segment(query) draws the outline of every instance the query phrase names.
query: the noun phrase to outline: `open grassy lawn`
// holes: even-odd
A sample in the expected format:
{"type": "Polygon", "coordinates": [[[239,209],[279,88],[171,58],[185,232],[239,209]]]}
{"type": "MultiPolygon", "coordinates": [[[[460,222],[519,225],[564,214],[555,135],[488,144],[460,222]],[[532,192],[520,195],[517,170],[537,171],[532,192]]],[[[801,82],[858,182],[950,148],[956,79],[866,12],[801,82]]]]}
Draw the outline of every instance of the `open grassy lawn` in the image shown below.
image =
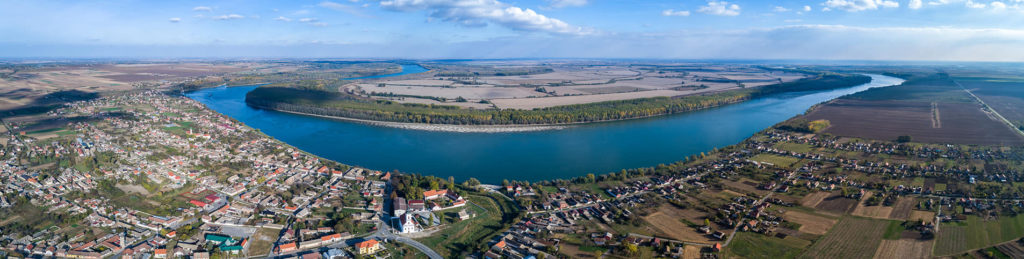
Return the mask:
{"type": "Polygon", "coordinates": [[[1024,215],[1020,215],[1013,217],[1002,217],[997,220],[988,221],[984,221],[980,218],[975,216],[968,216],[967,221],[956,224],[948,224],[944,223],[940,228],[937,238],[934,254],[938,256],[955,254],[971,250],[983,248],[1022,237],[1024,237],[1024,215]]]}
{"type": "Polygon", "coordinates": [[[494,194],[479,195],[475,194],[466,196],[471,203],[466,205],[468,209],[477,205],[481,206],[486,212],[478,213],[476,217],[466,220],[453,223],[429,237],[417,239],[418,241],[432,248],[444,257],[452,257],[459,253],[481,250],[487,246],[493,235],[499,233],[511,225],[519,211],[518,207],[507,200],[494,194]]]}
{"type": "Polygon", "coordinates": [[[750,232],[738,232],[728,247],[725,248],[725,253],[728,257],[751,258],[794,258],[801,254],[811,242],[793,237],[783,239],[750,232]]]}
{"type": "Polygon", "coordinates": [[[799,161],[799,158],[787,157],[769,154],[758,154],[751,158],[750,160],[756,161],[764,163],[770,163],[776,166],[789,168],[799,161]]]}
{"type": "Polygon", "coordinates": [[[889,221],[889,223],[882,238],[889,240],[896,240],[900,238],[900,234],[906,229],[902,224],[902,222],[898,221],[889,221]]]}
{"type": "Polygon", "coordinates": [[[917,177],[913,179],[910,184],[912,186],[924,186],[925,180],[923,177],[917,177]]]}
{"type": "Polygon", "coordinates": [[[813,150],[813,146],[806,144],[786,142],[782,142],[776,145],[777,148],[789,151],[801,153],[809,153],[813,150]]]}

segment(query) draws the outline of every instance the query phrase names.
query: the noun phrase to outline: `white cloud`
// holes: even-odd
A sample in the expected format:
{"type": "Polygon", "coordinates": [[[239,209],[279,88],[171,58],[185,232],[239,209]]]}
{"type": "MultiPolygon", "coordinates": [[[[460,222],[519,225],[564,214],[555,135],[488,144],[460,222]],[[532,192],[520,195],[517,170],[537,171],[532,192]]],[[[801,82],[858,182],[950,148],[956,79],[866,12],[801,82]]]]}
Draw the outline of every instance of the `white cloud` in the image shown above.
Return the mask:
{"type": "Polygon", "coordinates": [[[727,16],[735,16],[740,14],[740,7],[735,4],[731,4],[725,1],[709,1],[706,6],[703,6],[698,9],[698,12],[714,15],[727,16]]]}
{"type": "Polygon", "coordinates": [[[887,0],[829,0],[822,4],[829,10],[836,9],[845,10],[851,12],[855,12],[869,10],[875,10],[881,8],[896,8],[900,6],[898,2],[887,0]]]}
{"type": "Polygon", "coordinates": [[[775,6],[773,9],[774,12],[786,12],[790,11],[790,10],[784,7],[780,6],[775,6]]]}
{"type": "Polygon", "coordinates": [[[169,21],[169,22],[173,23],[177,23],[181,21],[181,18],[175,17],[174,18],[170,18],[169,21]]]}
{"type": "Polygon", "coordinates": [[[662,16],[689,16],[691,12],[687,11],[676,11],[672,9],[668,9],[661,12],[662,16]]]}
{"type": "Polygon", "coordinates": [[[980,1],[970,0],[935,0],[927,2],[927,4],[933,6],[938,6],[959,3],[963,3],[965,7],[975,9],[989,9],[999,11],[1009,9],[1016,10],[1024,8],[1024,0],[999,0],[988,2],[984,0],[980,1]]]}
{"type": "Polygon", "coordinates": [[[809,12],[813,10],[812,9],[810,6],[806,5],[803,7],[803,11],[805,12],[809,12]]]}
{"type": "Polygon", "coordinates": [[[1007,5],[1003,3],[998,1],[994,1],[989,4],[993,10],[1003,10],[1007,8],[1007,5]]]}
{"type": "Polygon", "coordinates": [[[276,18],[273,20],[279,21],[288,22],[292,21],[292,19],[282,16],[280,16],[276,18]]]}
{"type": "Polygon", "coordinates": [[[789,23],[799,23],[803,21],[800,19],[786,19],[788,20],[784,20],[784,22],[789,23]]]}
{"type": "Polygon", "coordinates": [[[236,14],[229,14],[227,15],[223,15],[215,17],[214,18],[214,19],[219,20],[227,20],[240,19],[245,18],[244,16],[236,14]]]}
{"type": "Polygon", "coordinates": [[[194,11],[201,11],[212,12],[213,10],[213,8],[206,6],[197,6],[192,9],[194,11]]]}
{"type": "Polygon", "coordinates": [[[922,1],[923,0],[910,0],[908,4],[908,8],[913,9],[917,9],[921,8],[923,4],[922,1]]]}
{"type": "Polygon", "coordinates": [[[572,7],[576,7],[583,6],[587,4],[588,4],[588,0],[547,0],[550,4],[551,7],[555,8],[572,7]]]}
{"type": "Polygon", "coordinates": [[[560,20],[542,15],[530,9],[525,9],[494,0],[386,0],[380,2],[380,6],[387,10],[407,12],[421,10],[428,10],[430,18],[461,24],[467,26],[484,26],[490,23],[497,24],[514,30],[525,31],[536,31],[560,34],[570,34],[577,35],[592,34],[591,30],[569,24],[560,20]]]}
{"type": "MultiPolygon", "coordinates": [[[[301,18],[297,20],[299,22],[308,24],[312,26],[319,27],[325,27],[329,24],[325,22],[321,22],[318,18],[306,17],[308,18],[301,18]]],[[[287,22],[292,20],[291,19],[283,17],[279,17],[274,20],[285,21],[287,22]]]]}

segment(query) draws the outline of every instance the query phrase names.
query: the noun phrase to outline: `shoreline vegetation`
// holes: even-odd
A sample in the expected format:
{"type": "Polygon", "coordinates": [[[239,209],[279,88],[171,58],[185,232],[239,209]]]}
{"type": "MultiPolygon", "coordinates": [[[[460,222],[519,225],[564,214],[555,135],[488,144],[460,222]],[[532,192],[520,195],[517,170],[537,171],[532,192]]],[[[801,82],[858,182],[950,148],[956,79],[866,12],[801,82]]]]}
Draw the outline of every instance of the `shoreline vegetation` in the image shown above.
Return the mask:
{"type": "Polygon", "coordinates": [[[393,102],[385,100],[377,100],[341,92],[322,90],[330,88],[313,87],[303,84],[292,86],[268,85],[259,87],[246,94],[245,102],[252,107],[263,109],[365,122],[373,122],[379,125],[414,129],[475,132],[499,132],[534,130],[542,130],[554,127],[578,124],[644,118],[699,110],[737,103],[769,95],[790,92],[829,90],[869,83],[872,79],[867,75],[851,74],[822,73],[814,77],[786,83],[707,94],[670,97],[658,97],[560,106],[527,110],[468,109],[450,105],[437,105],[393,102]],[[518,126],[535,126],[543,128],[524,128],[518,126]],[[494,127],[480,127],[476,126],[498,126],[494,127]]]}

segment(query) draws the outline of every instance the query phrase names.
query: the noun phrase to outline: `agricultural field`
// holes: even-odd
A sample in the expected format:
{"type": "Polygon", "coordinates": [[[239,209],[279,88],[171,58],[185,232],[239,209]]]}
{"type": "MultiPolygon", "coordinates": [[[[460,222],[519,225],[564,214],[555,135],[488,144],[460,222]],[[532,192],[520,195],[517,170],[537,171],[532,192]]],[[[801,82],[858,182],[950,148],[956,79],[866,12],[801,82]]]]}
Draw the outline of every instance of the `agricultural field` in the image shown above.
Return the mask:
{"type": "Polygon", "coordinates": [[[741,232],[736,234],[732,242],[724,252],[728,258],[731,256],[743,258],[795,258],[803,252],[811,242],[790,236],[785,238],[770,237],[759,234],[747,232],[741,232]]]}
{"type": "Polygon", "coordinates": [[[797,231],[817,235],[825,235],[839,220],[810,213],[793,210],[785,212],[784,216],[787,220],[802,225],[797,231]]]}
{"type": "Polygon", "coordinates": [[[918,204],[915,198],[908,197],[900,197],[897,201],[893,206],[892,212],[890,213],[889,218],[895,220],[911,220],[913,213],[914,206],[918,204]]]}
{"type": "MultiPolygon", "coordinates": [[[[851,215],[865,217],[883,219],[887,219],[892,212],[894,208],[890,206],[884,206],[880,204],[871,206],[866,205],[865,202],[859,202],[851,214],[851,215]]],[[[870,197],[875,193],[865,192],[864,200],[870,197]]]]}
{"type": "Polygon", "coordinates": [[[67,64],[57,63],[19,68],[13,74],[0,78],[0,85],[4,86],[0,93],[0,111],[9,111],[32,106],[39,107],[60,103],[83,98],[95,97],[97,93],[131,90],[141,86],[153,86],[166,85],[165,80],[229,73],[251,69],[261,66],[253,63],[238,62],[238,63],[135,63],[117,64],[67,64]]]}
{"type": "MultiPolygon", "coordinates": [[[[347,91],[365,92],[372,95],[385,93],[409,97],[398,102],[418,102],[423,99],[447,99],[466,98],[470,103],[486,101],[501,109],[532,109],[565,105],[656,97],[669,97],[709,93],[795,81],[810,76],[803,73],[767,70],[743,65],[699,66],[680,64],[637,65],[610,64],[590,67],[587,63],[539,64],[529,61],[490,62],[481,61],[460,63],[423,63],[432,71],[423,75],[359,82],[342,87],[347,91]]],[[[458,105],[451,100],[442,103],[458,105]]],[[[387,97],[376,98],[394,100],[387,97]]]]}
{"type": "Polygon", "coordinates": [[[844,217],[822,238],[814,243],[801,258],[872,258],[876,252],[886,228],[889,224],[888,221],[866,219],[851,217],[844,217]]]}
{"type": "Polygon", "coordinates": [[[993,109],[1000,113],[1004,117],[1012,122],[1019,127],[1024,126],[1024,80],[1019,79],[987,78],[956,78],[956,82],[974,93],[993,109]]]}
{"type": "MultiPolygon", "coordinates": [[[[703,243],[713,243],[718,240],[704,234],[698,233],[694,227],[690,227],[682,221],[682,219],[702,225],[704,214],[691,210],[681,210],[668,204],[665,204],[658,207],[657,211],[644,217],[646,222],[668,237],[676,240],[703,243]]],[[[716,226],[714,229],[723,231],[728,233],[730,230],[722,228],[716,226]]]]}
{"type": "Polygon", "coordinates": [[[882,240],[882,241],[874,257],[875,258],[889,258],[912,259],[918,259],[931,258],[931,252],[933,241],[929,240],[928,241],[911,239],[900,239],[896,240],[882,240]]]}
{"type": "Polygon", "coordinates": [[[832,196],[832,193],[826,192],[815,192],[804,196],[800,202],[801,205],[806,207],[813,208],[817,206],[828,197],[832,196]]]}
{"type": "Polygon", "coordinates": [[[1019,242],[1010,242],[999,245],[995,247],[998,251],[1010,258],[1024,258],[1024,245],[1019,242]]]}
{"type": "Polygon", "coordinates": [[[860,202],[854,199],[844,197],[838,193],[832,193],[831,195],[822,199],[815,207],[817,209],[823,212],[832,214],[836,215],[840,215],[852,213],[856,208],[860,202]]]}
{"type": "MultiPolygon", "coordinates": [[[[983,110],[981,104],[976,101],[962,89],[951,78],[934,75],[926,78],[912,79],[898,86],[871,89],[863,92],[831,101],[812,110],[802,117],[807,120],[829,120],[832,125],[823,132],[837,135],[892,141],[901,136],[909,136],[915,142],[961,144],[1002,145],[1024,145],[1024,137],[989,113],[983,110]]],[[[1003,108],[1010,111],[1017,108],[1003,108]]]]}
{"type": "Polygon", "coordinates": [[[1000,217],[999,219],[986,221],[979,217],[975,216],[968,216],[966,221],[954,223],[943,223],[940,227],[936,239],[934,255],[950,255],[991,246],[997,244],[1019,238],[1024,236],[1024,216],[1019,215],[1014,217],[1000,217]]]}

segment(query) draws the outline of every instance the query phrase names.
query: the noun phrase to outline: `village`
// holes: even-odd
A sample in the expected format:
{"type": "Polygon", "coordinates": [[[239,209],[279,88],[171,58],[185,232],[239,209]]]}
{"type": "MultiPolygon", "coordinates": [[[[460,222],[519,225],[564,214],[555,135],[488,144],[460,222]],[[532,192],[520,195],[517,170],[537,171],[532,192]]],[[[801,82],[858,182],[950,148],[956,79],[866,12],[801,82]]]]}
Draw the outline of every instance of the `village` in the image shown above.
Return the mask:
{"type": "MultiPolygon", "coordinates": [[[[440,227],[440,220],[430,212],[466,206],[467,202],[451,190],[426,190],[418,200],[389,199],[391,173],[347,166],[323,160],[280,143],[232,120],[206,109],[193,100],[154,92],[143,92],[69,104],[46,115],[69,121],[59,134],[32,134],[20,129],[33,126],[13,121],[7,124],[7,135],[3,151],[1,207],[17,212],[4,219],[0,242],[6,250],[26,256],[81,258],[181,258],[266,257],[344,258],[358,256],[399,257],[399,246],[383,234],[393,223],[395,233],[409,234],[440,227]],[[37,220],[26,220],[34,210],[45,210],[46,215],[37,220]],[[385,203],[397,204],[395,210],[385,210],[385,203]]],[[[472,214],[461,209],[457,214],[462,219],[469,219],[472,214]]]]}
{"type": "Polygon", "coordinates": [[[685,158],[679,162],[598,175],[530,183],[513,180],[494,185],[477,181],[381,171],[341,164],[300,151],[183,96],[148,90],[71,102],[43,114],[6,117],[0,168],[0,208],[11,213],[0,219],[0,245],[6,255],[33,257],[103,258],[377,258],[456,257],[463,254],[475,258],[649,258],[653,257],[694,258],[742,257],[765,253],[787,258],[802,254],[833,258],[840,251],[865,255],[947,255],[999,245],[1011,252],[1020,247],[1009,242],[1024,228],[1008,228],[1005,235],[967,242],[963,236],[1024,219],[1022,164],[1024,151],[1019,148],[966,145],[947,145],[877,141],[795,131],[779,127],[769,128],[738,144],[685,158]],[[876,229],[880,236],[861,234],[860,228],[876,229]]]}
{"type": "MultiPolygon", "coordinates": [[[[584,257],[616,256],[625,258],[637,257],[708,258],[744,256],[733,251],[722,252],[730,246],[751,246],[745,242],[767,242],[805,238],[823,238],[844,214],[896,223],[896,240],[929,244],[941,233],[937,224],[960,224],[977,221],[1015,220],[1024,207],[1021,192],[1009,183],[1021,182],[1021,172],[1012,168],[1024,153],[1019,149],[947,145],[917,145],[843,138],[769,129],[739,145],[671,165],[627,171],[597,177],[590,175],[566,181],[547,181],[524,186],[513,182],[501,190],[511,197],[517,197],[529,212],[529,216],[492,241],[489,249],[482,252],[489,258],[513,258],[557,256],[584,257]],[[973,168],[962,166],[964,160],[988,161],[1003,167],[973,168]],[[959,161],[955,163],[936,163],[932,160],[959,161]],[[751,233],[761,237],[748,238],[751,233]]],[[[914,250],[915,256],[931,256],[933,251],[914,250]]],[[[812,247],[791,247],[802,251],[818,249],[812,247]]],[[[937,242],[949,242],[941,236],[937,242]]]]}

